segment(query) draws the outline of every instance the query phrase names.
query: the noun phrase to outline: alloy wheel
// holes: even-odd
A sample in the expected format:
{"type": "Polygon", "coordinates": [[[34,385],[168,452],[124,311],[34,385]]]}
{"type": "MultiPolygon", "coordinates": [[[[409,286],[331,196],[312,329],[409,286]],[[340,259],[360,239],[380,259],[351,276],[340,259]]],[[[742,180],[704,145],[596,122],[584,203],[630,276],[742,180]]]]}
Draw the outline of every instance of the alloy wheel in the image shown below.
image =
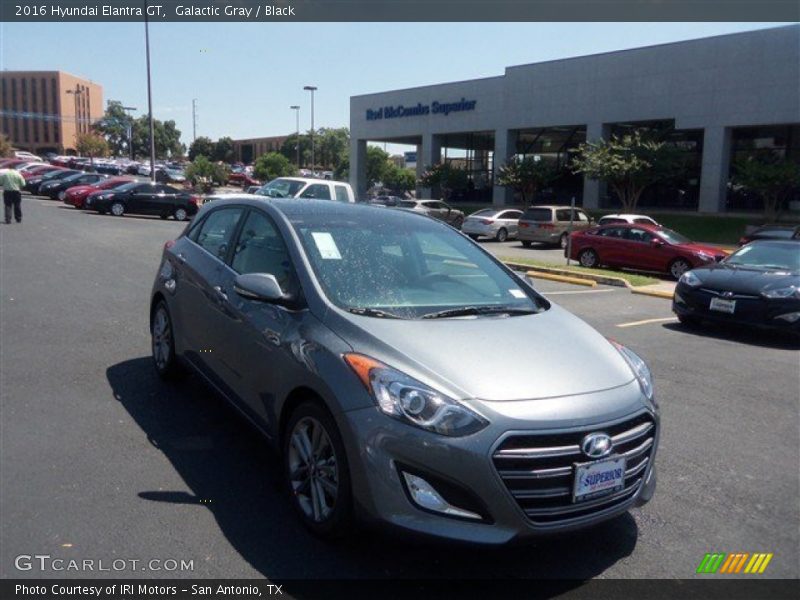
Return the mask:
{"type": "Polygon", "coordinates": [[[174,218],[178,221],[184,221],[187,217],[187,213],[185,209],[183,208],[177,208],[174,213],[174,218]]]}
{"type": "Polygon", "coordinates": [[[597,257],[596,253],[592,250],[584,250],[579,256],[579,261],[582,266],[588,268],[594,268],[597,264],[597,257]]]}
{"type": "Polygon", "coordinates": [[[670,273],[674,279],[678,280],[686,271],[690,270],[691,267],[685,260],[679,259],[674,261],[670,266],[670,273]]]}
{"type": "Polygon", "coordinates": [[[160,306],[157,310],[153,320],[152,339],[152,352],[154,360],[159,371],[163,371],[167,369],[170,361],[172,350],[172,331],[169,318],[164,307],[160,306]]]}
{"type": "Polygon", "coordinates": [[[124,212],[124,206],[120,203],[116,203],[112,204],[111,209],[110,208],[111,212],[114,216],[122,216],[124,212]]]}
{"type": "Polygon", "coordinates": [[[307,518],[316,523],[321,523],[330,517],[334,510],[339,491],[339,475],[336,454],[328,433],[318,419],[307,416],[298,421],[291,433],[288,454],[289,477],[292,490],[299,507],[307,518]]]}

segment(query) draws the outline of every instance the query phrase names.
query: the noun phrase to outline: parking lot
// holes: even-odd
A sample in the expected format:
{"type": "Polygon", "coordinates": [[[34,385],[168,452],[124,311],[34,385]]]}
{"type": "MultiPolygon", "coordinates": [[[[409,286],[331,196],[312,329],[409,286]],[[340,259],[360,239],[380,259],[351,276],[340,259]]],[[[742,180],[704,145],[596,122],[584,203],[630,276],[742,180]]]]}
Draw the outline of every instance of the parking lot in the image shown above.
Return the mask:
{"type": "MultiPolygon", "coordinates": [[[[114,573],[119,576],[318,578],[690,578],[706,552],[774,552],[767,574],[772,577],[800,577],[800,472],[800,417],[798,413],[798,343],[781,337],[719,329],[686,330],[672,317],[669,300],[635,295],[623,288],[600,286],[594,289],[536,280],[536,287],[551,299],[641,355],[653,370],[663,426],[658,458],[658,489],[652,503],[595,528],[519,547],[497,549],[433,544],[366,532],[337,544],[326,544],[307,534],[291,511],[275,459],[252,429],[195,377],[180,384],[162,384],[151,367],[148,316],[150,290],[164,243],[178,235],[184,224],[152,218],[99,216],[46,200],[23,197],[24,223],[0,226],[2,418],[0,422],[0,502],[2,506],[0,577],[88,576],[79,572],[16,571],[13,558],[20,554],[50,554],[61,558],[193,559],[192,572],[114,573]]],[[[519,242],[484,244],[505,257],[519,242]]],[[[544,251],[564,258],[560,250],[519,250],[529,255],[544,251]]]]}

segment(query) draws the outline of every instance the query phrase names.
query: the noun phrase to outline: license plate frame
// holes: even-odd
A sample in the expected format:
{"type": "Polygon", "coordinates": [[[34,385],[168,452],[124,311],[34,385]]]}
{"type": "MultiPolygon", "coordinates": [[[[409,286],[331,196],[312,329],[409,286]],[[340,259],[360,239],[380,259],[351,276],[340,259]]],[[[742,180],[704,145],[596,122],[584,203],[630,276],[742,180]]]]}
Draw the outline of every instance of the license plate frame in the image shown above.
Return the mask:
{"type": "Polygon", "coordinates": [[[732,300],[716,297],[711,299],[709,306],[709,310],[723,313],[728,314],[735,314],[736,300],[732,300]]]}
{"type": "Polygon", "coordinates": [[[574,463],[574,473],[572,495],[572,503],[579,503],[612,494],[625,488],[626,457],[616,455],[601,460],[582,463],[574,463]],[[614,485],[592,486],[587,489],[579,484],[585,476],[600,473],[608,472],[610,470],[621,470],[621,476],[608,480],[614,485]]]}

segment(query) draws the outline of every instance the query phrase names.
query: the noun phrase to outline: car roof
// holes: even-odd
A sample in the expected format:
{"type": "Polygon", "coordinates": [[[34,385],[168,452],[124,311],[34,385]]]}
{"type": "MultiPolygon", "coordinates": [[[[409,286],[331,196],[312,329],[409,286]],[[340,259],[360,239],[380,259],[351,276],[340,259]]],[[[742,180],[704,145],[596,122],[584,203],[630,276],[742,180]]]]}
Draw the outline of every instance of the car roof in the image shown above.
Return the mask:
{"type": "Polygon", "coordinates": [[[763,239],[761,240],[754,240],[745,245],[748,246],[766,246],[789,247],[797,247],[800,253],[800,239],[782,239],[778,240],[770,239],[763,239]]]}
{"type": "Polygon", "coordinates": [[[659,225],[655,225],[651,223],[611,223],[602,225],[598,228],[602,229],[619,228],[634,228],[643,229],[651,231],[660,231],[668,228],[659,225]]]}
{"type": "Polygon", "coordinates": [[[599,219],[608,218],[629,218],[633,219],[638,218],[642,218],[653,219],[650,216],[641,214],[619,213],[603,215],[599,219]]]}

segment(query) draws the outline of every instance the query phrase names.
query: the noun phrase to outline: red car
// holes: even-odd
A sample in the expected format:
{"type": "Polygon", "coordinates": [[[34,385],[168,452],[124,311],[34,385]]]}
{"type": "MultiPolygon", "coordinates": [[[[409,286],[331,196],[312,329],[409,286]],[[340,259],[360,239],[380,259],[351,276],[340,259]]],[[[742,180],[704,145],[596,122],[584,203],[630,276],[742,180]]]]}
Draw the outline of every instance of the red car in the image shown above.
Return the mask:
{"type": "Polygon", "coordinates": [[[132,178],[120,177],[113,177],[108,179],[102,180],[96,184],[92,185],[83,185],[70,188],[65,191],[64,203],[73,206],[78,209],[83,209],[85,202],[88,195],[95,192],[112,189],[124,184],[134,181],[132,178]]]}
{"type": "Polygon", "coordinates": [[[649,271],[665,272],[677,280],[684,272],[696,267],[719,261],[728,254],[717,247],[695,243],[676,232],[660,226],[645,224],[613,224],[593,228],[572,234],[570,258],[577,260],[583,267],[594,268],[603,265],[649,271]]]}
{"type": "Polygon", "coordinates": [[[251,176],[244,172],[238,172],[229,174],[228,185],[239,185],[245,188],[250,186],[261,185],[261,182],[255,179],[251,176]]]}
{"type": "Polygon", "coordinates": [[[63,170],[63,168],[51,165],[44,164],[29,168],[21,172],[22,175],[26,180],[33,177],[38,177],[50,172],[58,170],[63,170]]]}

